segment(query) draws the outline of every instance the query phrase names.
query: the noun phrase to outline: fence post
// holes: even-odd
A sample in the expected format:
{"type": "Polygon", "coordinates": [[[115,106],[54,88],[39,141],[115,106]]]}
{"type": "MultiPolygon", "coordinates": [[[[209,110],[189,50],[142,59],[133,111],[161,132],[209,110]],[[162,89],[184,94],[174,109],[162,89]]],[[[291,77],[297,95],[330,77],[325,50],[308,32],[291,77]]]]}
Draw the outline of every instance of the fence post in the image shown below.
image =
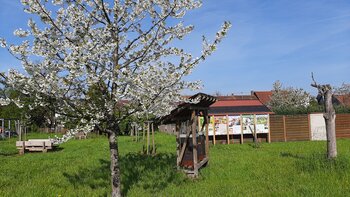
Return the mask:
{"type": "Polygon", "coordinates": [[[312,141],[312,137],[311,128],[311,121],[310,114],[306,115],[308,116],[308,124],[309,136],[309,140],[312,141]]]}
{"type": "Polygon", "coordinates": [[[240,136],[241,140],[241,144],[245,143],[244,142],[243,129],[243,118],[241,113],[240,117],[241,131],[241,135],[240,136]]]}
{"type": "Polygon", "coordinates": [[[215,116],[211,116],[213,117],[213,143],[215,146],[216,142],[216,136],[215,123],[215,116]]]}
{"type": "Polygon", "coordinates": [[[286,128],[285,114],[284,116],[283,114],[283,121],[284,135],[284,141],[287,142],[286,128]]]}
{"type": "Polygon", "coordinates": [[[230,140],[229,127],[229,122],[228,124],[229,120],[228,115],[226,115],[226,123],[227,137],[227,144],[230,144],[230,140]]]}
{"type": "Polygon", "coordinates": [[[268,143],[271,143],[271,136],[270,131],[271,133],[270,126],[270,114],[268,114],[268,118],[267,122],[268,126],[268,143]]]}

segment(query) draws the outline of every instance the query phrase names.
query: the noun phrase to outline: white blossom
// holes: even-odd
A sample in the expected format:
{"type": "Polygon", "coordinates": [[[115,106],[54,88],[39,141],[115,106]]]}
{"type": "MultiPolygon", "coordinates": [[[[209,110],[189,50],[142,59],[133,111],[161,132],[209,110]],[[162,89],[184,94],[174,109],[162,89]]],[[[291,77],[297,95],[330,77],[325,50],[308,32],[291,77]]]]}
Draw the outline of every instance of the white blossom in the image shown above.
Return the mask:
{"type": "Polygon", "coordinates": [[[5,48],[6,46],[6,40],[2,38],[0,38],[0,47],[5,48]]]}
{"type": "Polygon", "coordinates": [[[14,31],[14,35],[20,37],[27,37],[29,34],[29,32],[21,29],[20,27],[19,29],[18,29],[14,31]]]}
{"type": "Polygon", "coordinates": [[[191,0],[174,1],[152,0],[137,1],[133,0],[115,1],[110,5],[106,2],[89,0],[70,1],[56,0],[49,1],[21,0],[26,12],[36,15],[41,19],[36,21],[31,18],[28,22],[28,30],[17,29],[14,34],[20,37],[29,37],[19,45],[8,45],[5,40],[0,39],[0,46],[5,47],[17,58],[21,60],[25,73],[12,70],[7,74],[7,83],[24,94],[32,95],[36,106],[49,106],[48,98],[55,98],[56,102],[55,112],[63,116],[70,113],[79,124],[60,139],[54,139],[56,143],[61,143],[72,138],[75,133],[79,131],[89,132],[96,126],[106,129],[104,125],[118,124],[121,120],[131,115],[152,114],[156,116],[161,116],[169,113],[177,102],[185,100],[181,96],[181,91],[185,89],[196,89],[200,87],[200,81],[187,82],[182,79],[191,73],[193,69],[215,50],[232,25],[226,21],[211,42],[204,38],[202,52],[199,56],[195,57],[182,48],[174,47],[171,43],[176,40],[181,40],[194,30],[194,26],[184,24],[181,20],[188,12],[201,6],[201,1],[191,0]]]}

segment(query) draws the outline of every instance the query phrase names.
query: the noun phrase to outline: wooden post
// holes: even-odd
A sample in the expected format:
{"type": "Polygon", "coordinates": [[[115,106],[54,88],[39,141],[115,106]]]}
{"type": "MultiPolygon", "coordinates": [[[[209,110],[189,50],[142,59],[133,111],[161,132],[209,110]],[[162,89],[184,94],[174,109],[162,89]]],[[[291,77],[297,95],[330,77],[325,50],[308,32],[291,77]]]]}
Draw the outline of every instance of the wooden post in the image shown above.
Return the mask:
{"type": "Polygon", "coordinates": [[[192,124],[191,128],[192,132],[192,137],[193,153],[193,164],[194,176],[197,177],[198,175],[198,162],[197,145],[197,137],[196,133],[197,117],[194,110],[193,109],[192,115],[192,119],[191,117],[192,124]]]}
{"type": "Polygon", "coordinates": [[[229,127],[229,122],[228,124],[229,120],[228,115],[226,115],[226,123],[227,137],[227,144],[230,144],[230,140],[229,127]]]}
{"type": "Polygon", "coordinates": [[[146,149],[147,151],[147,155],[151,154],[150,153],[150,123],[151,122],[147,121],[147,145],[146,149]]]}
{"type": "Polygon", "coordinates": [[[142,137],[143,143],[145,138],[145,134],[146,130],[145,132],[146,128],[145,130],[146,125],[147,124],[143,123],[143,139],[142,137]]]}
{"type": "Polygon", "coordinates": [[[139,125],[135,126],[136,140],[137,143],[139,139],[139,126],[137,126],[139,125]]]}
{"type": "Polygon", "coordinates": [[[268,122],[267,120],[268,128],[268,143],[271,143],[271,139],[270,130],[270,118],[268,113],[268,122]]]}
{"type": "Polygon", "coordinates": [[[24,141],[26,141],[27,137],[27,126],[25,126],[25,132],[24,141]]]}
{"type": "Polygon", "coordinates": [[[310,120],[310,114],[306,115],[308,116],[308,124],[309,136],[309,140],[312,141],[311,127],[311,121],[310,123],[311,118],[310,120]]]}
{"type": "Polygon", "coordinates": [[[202,125],[200,125],[200,119],[198,115],[197,119],[198,125],[197,123],[198,131],[202,132],[202,130],[200,130],[202,127],[202,125]]]}
{"type": "Polygon", "coordinates": [[[185,151],[185,150],[187,146],[189,136],[191,132],[190,126],[188,125],[188,121],[186,121],[186,134],[183,145],[182,144],[181,149],[178,159],[178,166],[179,166],[183,158],[185,151]]]}
{"type": "Polygon", "coordinates": [[[154,128],[154,124],[152,121],[151,125],[152,133],[152,154],[155,154],[156,153],[155,148],[155,137],[154,128]]]}
{"type": "Polygon", "coordinates": [[[254,128],[253,126],[254,130],[254,138],[258,141],[254,143],[258,143],[259,141],[256,127],[257,122],[256,118],[256,114],[254,114],[253,118],[254,116],[254,128]]]}
{"type": "Polygon", "coordinates": [[[180,161],[181,163],[180,158],[180,150],[181,146],[180,133],[181,124],[178,120],[176,123],[175,129],[176,135],[176,141],[177,147],[176,145],[177,153],[177,166],[179,170],[180,161]]]}
{"type": "Polygon", "coordinates": [[[6,120],[2,119],[1,120],[2,124],[1,131],[2,138],[5,138],[5,125],[4,121],[6,120]]]}
{"type": "Polygon", "coordinates": [[[22,146],[21,147],[19,150],[19,154],[22,155],[25,153],[25,142],[23,141],[21,141],[22,146]]]}
{"type": "Polygon", "coordinates": [[[216,135],[215,122],[215,116],[212,116],[213,120],[213,143],[215,146],[216,142],[216,135]]]}
{"type": "Polygon", "coordinates": [[[283,122],[284,136],[284,141],[287,142],[286,128],[285,114],[284,116],[283,114],[283,122]]]}
{"type": "Polygon", "coordinates": [[[241,144],[245,143],[244,142],[243,129],[243,118],[241,114],[240,116],[241,130],[241,137],[240,135],[241,139],[241,144]]]}
{"type": "Polygon", "coordinates": [[[210,120],[208,120],[208,114],[206,113],[205,112],[204,116],[206,124],[205,126],[206,132],[206,147],[205,145],[206,151],[206,156],[208,159],[209,155],[209,134],[208,136],[209,132],[209,128],[210,120]]]}
{"type": "Polygon", "coordinates": [[[10,139],[11,135],[11,120],[8,120],[8,126],[9,134],[8,138],[10,139]]]}
{"type": "Polygon", "coordinates": [[[22,141],[22,127],[19,123],[18,121],[18,125],[19,137],[19,141],[22,141]]]}
{"type": "Polygon", "coordinates": [[[133,138],[134,134],[134,126],[135,128],[134,124],[131,124],[130,136],[132,136],[133,138]]]}

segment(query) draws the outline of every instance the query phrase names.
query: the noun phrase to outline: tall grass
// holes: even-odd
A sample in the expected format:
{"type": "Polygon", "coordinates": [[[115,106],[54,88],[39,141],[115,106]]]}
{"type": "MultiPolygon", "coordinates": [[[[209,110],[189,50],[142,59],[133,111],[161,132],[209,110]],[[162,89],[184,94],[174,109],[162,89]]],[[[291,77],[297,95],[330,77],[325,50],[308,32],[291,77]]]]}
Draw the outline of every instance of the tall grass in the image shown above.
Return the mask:
{"type": "MultiPolygon", "coordinates": [[[[211,146],[209,165],[201,170],[199,178],[195,180],[189,179],[182,173],[176,170],[175,140],[174,136],[156,133],[157,154],[153,156],[142,155],[142,142],[136,142],[130,137],[119,137],[120,161],[120,166],[122,174],[122,193],[126,196],[346,196],[350,195],[350,140],[338,140],[338,147],[339,157],[332,161],[326,160],[325,154],[326,142],[297,142],[262,144],[260,148],[254,148],[248,144],[236,144],[211,146]]],[[[0,196],[108,196],[110,192],[109,152],[107,138],[103,136],[99,136],[85,140],[73,140],[61,145],[59,150],[46,153],[30,153],[19,156],[14,144],[15,139],[0,141],[0,196]]],[[[42,134],[36,134],[28,137],[43,138],[42,134]]]]}

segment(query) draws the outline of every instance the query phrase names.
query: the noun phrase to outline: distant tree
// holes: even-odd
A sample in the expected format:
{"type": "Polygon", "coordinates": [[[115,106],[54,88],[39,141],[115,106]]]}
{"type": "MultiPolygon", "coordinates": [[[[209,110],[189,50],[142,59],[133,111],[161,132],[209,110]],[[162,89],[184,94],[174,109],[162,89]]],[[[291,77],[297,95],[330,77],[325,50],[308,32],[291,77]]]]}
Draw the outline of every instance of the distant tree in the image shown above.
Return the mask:
{"type": "Polygon", "coordinates": [[[333,159],[337,157],[336,135],[335,128],[335,122],[336,114],[334,109],[332,100],[333,94],[332,86],[330,84],[322,85],[318,84],[314,79],[313,75],[312,73],[312,78],[313,82],[310,86],[317,88],[319,93],[323,98],[324,102],[324,113],[323,115],[325,120],[326,126],[327,146],[327,155],[328,159],[333,159]]]}
{"type": "Polygon", "coordinates": [[[223,94],[219,91],[218,90],[214,92],[214,96],[223,96],[223,94]]]}
{"type": "Polygon", "coordinates": [[[350,95],[350,84],[344,83],[342,83],[341,87],[335,88],[334,93],[334,94],[341,95],[350,95]]]}
{"type": "Polygon", "coordinates": [[[5,84],[2,84],[2,88],[0,88],[0,97],[6,101],[4,102],[11,100],[16,102],[12,102],[7,105],[0,105],[0,118],[13,118],[18,119],[27,124],[35,125],[35,127],[54,127],[54,116],[55,116],[49,108],[49,106],[34,106],[33,99],[30,95],[24,95],[19,91],[9,87],[5,84]]]}
{"type": "Polygon", "coordinates": [[[269,101],[268,106],[273,112],[278,113],[286,113],[291,111],[306,110],[310,103],[311,99],[311,97],[309,93],[300,88],[287,87],[287,88],[283,87],[280,81],[276,81],[273,85],[273,91],[270,102],[269,101]]]}

